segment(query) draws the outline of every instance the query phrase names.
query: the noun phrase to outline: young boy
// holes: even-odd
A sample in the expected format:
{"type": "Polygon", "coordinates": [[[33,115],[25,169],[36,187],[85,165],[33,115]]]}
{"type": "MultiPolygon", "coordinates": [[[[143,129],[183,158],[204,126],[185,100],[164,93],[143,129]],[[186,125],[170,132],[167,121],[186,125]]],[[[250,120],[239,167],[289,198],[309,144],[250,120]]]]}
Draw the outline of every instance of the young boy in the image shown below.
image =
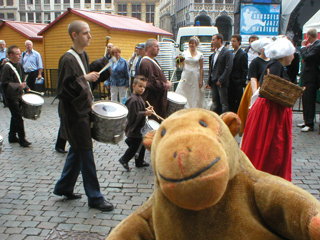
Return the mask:
{"type": "MultiPolygon", "coordinates": [[[[130,171],[128,163],[135,155],[139,147],[142,142],[142,138],[141,129],[145,124],[145,116],[152,116],[152,107],[146,108],[145,102],[141,96],[144,92],[146,88],[146,84],[147,80],[144,76],[139,75],[134,78],[133,85],[133,92],[126,102],[126,105],[129,111],[127,118],[128,118],[128,122],[125,131],[127,138],[125,141],[129,147],[119,161],[126,170],[130,171]]],[[[139,153],[139,157],[135,160],[135,164],[137,168],[150,166],[144,161],[145,149],[143,145],[139,153]]]]}

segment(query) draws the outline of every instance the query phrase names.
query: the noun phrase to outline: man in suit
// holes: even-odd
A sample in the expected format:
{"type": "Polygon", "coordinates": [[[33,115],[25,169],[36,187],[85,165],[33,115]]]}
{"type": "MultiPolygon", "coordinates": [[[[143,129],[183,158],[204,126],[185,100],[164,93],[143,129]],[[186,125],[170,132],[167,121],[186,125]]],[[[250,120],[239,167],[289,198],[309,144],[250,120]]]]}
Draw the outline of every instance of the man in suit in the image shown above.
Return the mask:
{"type": "Polygon", "coordinates": [[[300,50],[301,55],[303,60],[303,66],[301,74],[302,86],[307,87],[303,94],[302,98],[304,123],[298,124],[298,127],[302,127],[301,131],[306,132],[313,131],[314,122],[315,114],[315,107],[317,91],[319,88],[319,76],[320,72],[319,68],[320,58],[320,42],[317,38],[317,29],[310,29],[306,35],[306,39],[302,41],[302,46],[300,50]]]}
{"type": "Polygon", "coordinates": [[[246,80],[248,69],[248,57],[246,53],[240,48],[242,39],[240,35],[238,34],[234,34],[231,38],[231,44],[234,50],[233,51],[233,66],[232,71],[230,75],[228,91],[229,108],[229,112],[230,111],[237,113],[239,106],[243,93],[243,86],[244,88],[246,84],[246,80]]]}
{"type": "Polygon", "coordinates": [[[206,88],[210,88],[212,91],[212,98],[213,102],[212,107],[212,111],[213,111],[219,114],[229,111],[228,97],[228,93],[229,77],[232,70],[233,64],[233,56],[231,51],[224,47],[223,42],[223,36],[220,34],[213,35],[211,44],[215,51],[209,58],[209,79],[206,88]]]}

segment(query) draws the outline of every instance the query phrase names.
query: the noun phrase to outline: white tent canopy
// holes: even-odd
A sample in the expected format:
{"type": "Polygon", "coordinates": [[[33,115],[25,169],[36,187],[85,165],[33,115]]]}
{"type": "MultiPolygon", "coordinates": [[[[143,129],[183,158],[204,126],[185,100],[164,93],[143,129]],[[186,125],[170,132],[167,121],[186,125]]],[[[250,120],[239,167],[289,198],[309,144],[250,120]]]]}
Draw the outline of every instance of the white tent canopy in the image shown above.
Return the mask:
{"type": "Polygon", "coordinates": [[[298,4],[299,4],[300,0],[282,0],[281,6],[282,5],[281,23],[281,28],[279,28],[283,31],[279,34],[285,34],[285,32],[287,28],[290,17],[290,16],[292,12],[298,4]]]}
{"type": "Polygon", "coordinates": [[[303,29],[303,34],[304,34],[309,30],[315,28],[319,33],[320,31],[320,10],[314,15],[304,24],[303,29]]]}

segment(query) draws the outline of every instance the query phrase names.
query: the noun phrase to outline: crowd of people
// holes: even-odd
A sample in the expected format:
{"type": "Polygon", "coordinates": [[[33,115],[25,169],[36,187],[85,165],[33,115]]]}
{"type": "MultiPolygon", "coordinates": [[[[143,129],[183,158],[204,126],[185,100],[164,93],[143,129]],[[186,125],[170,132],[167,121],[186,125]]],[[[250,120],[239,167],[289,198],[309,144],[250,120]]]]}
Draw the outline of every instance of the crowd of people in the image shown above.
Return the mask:
{"type": "MultiPolygon", "coordinates": [[[[53,193],[70,200],[81,198],[80,194],[74,193],[74,187],[78,176],[81,171],[89,206],[104,211],[113,211],[113,205],[105,199],[101,193],[94,160],[90,123],[92,112],[91,107],[94,100],[92,92],[97,84],[102,81],[110,94],[110,101],[124,103],[129,110],[125,132],[127,137],[125,141],[129,147],[119,161],[126,170],[130,172],[129,161],[138,153],[135,163],[135,167],[146,167],[150,165],[144,159],[141,128],[145,125],[147,117],[160,123],[166,116],[168,91],[172,86],[172,82],[168,80],[156,59],[160,49],[157,39],[149,39],[144,43],[137,44],[133,55],[128,61],[121,57],[121,48],[109,43],[104,57],[89,64],[89,57],[84,48],[89,46],[91,37],[89,25],[85,22],[77,20],[70,23],[68,30],[73,45],[59,60],[57,95],[59,102],[58,109],[60,120],[60,126],[55,149],[61,153],[68,153],[60,179],[56,183],[53,193]],[[103,76],[99,72],[108,62],[110,67],[103,76]],[[69,152],[65,150],[66,141],[70,144],[69,152]]],[[[177,63],[177,67],[182,67],[182,75],[175,92],[187,98],[186,108],[204,108],[205,89],[210,89],[212,94],[212,106],[211,110],[219,114],[229,111],[237,112],[242,121],[242,128],[240,132],[243,137],[241,147],[257,169],[291,180],[292,132],[292,108],[286,107],[267,98],[258,92],[264,81],[264,75],[273,74],[295,84],[298,73],[296,64],[292,65],[293,59],[299,59],[299,55],[290,40],[284,36],[278,37],[275,41],[268,38],[249,37],[250,46],[244,51],[241,47],[242,38],[238,33],[231,36],[232,51],[224,43],[223,35],[215,33],[212,37],[211,47],[212,53],[209,58],[209,78],[204,80],[204,56],[197,48],[201,42],[195,35],[189,39],[189,48],[185,50],[177,63]]],[[[26,51],[22,53],[18,46],[13,45],[6,49],[4,40],[0,40],[1,78],[2,96],[11,113],[11,120],[8,138],[10,143],[18,142],[23,147],[29,147],[31,143],[26,140],[21,109],[22,94],[34,88],[36,79],[42,78],[43,67],[40,53],[34,50],[32,42],[26,41],[26,51]]],[[[313,131],[315,112],[316,91],[319,87],[319,74],[320,46],[316,29],[310,29],[299,52],[304,62],[301,74],[301,82],[306,88],[303,98],[303,109],[304,123],[299,124],[302,132],[313,131]]]]}

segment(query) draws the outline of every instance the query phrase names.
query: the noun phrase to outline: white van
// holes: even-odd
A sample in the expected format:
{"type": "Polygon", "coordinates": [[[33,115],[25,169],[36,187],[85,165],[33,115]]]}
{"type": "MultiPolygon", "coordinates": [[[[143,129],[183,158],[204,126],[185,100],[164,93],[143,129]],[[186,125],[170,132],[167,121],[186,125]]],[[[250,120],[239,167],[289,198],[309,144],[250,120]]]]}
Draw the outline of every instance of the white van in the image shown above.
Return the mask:
{"type": "Polygon", "coordinates": [[[195,36],[199,37],[200,42],[210,43],[214,34],[218,34],[218,30],[217,27],[213,26],[210,27],[206,26],[194,26],[192,27],[180,27],[178,31],[176,42],[179,46],[179,51],[182,52],[184,51],[184,44],[185,42],[189,42],[190,37],[195,36]]]}

